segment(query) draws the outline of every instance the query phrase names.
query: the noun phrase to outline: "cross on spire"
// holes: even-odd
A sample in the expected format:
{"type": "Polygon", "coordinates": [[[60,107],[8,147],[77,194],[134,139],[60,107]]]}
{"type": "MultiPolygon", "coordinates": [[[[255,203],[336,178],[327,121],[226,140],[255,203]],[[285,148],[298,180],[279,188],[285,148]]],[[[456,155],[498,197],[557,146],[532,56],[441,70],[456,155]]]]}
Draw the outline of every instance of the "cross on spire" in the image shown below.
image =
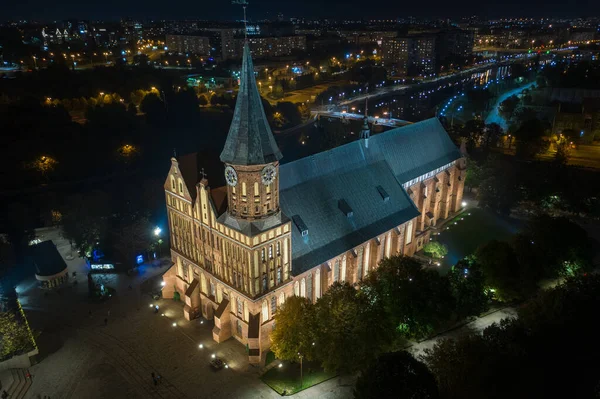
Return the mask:
{"type": "Polygon", "coordinates": [[[232,3],[233,4],[238,5],[242,5],[244,17],[243,21],[244,23],[244,32],[245,40],[247,43],[247,23],[246,12],[246,8],[249,3],[245,0],[233,0],[232,3]]]}
{"type": "Polygon", "coordinates": [[[205,173],[204,168],[201,168],[200,174],[202,175],[202,179],[206,179],[207,178],[207,174],[205,173]]]}

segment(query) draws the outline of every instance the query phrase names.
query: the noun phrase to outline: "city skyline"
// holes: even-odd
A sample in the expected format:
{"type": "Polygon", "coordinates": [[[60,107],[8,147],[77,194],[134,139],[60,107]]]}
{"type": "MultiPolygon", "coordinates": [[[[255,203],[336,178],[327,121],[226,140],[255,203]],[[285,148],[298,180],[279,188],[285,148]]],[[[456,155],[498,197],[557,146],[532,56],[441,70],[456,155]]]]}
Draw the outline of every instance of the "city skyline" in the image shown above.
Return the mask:
{"type": "MultiPolygon", "coordinates": [[[[454,18],[475,15],[483,18],[526,17],[567,17],[571,18],[595,15],[600,13],[600,4],[589,2],[579,2],[578,7],[562,2],[551,4],[537,0],[525,3],[514,0],[507,1],[500,7],[493,9],[482,7],[473,0],[466,0],[450,3],[437,0],[430,4],[417,3],[399,4],[386,0],[378,3],[378,7],[365,8],[358,0],[344,2],[340,0],[335,0],[324,4],[315,0],[308,0],[303,3],[304,7],[300,10],[295,3],[282,3],[271,0],[250,3],[248,19],[252,21],[276,19],[281,13],[286,21],[291,17],[316,18],[396,19],[410,16],[435,18],[454,18]]],[[[11,2],[4,6],[5,15],[14,20],[32,19],[46,22],[56,20],[72,18],[100,20],[116,20],[128,17],[141,19],[242,20],[240,7],[227,2],[218,4],[213,3],[205,4],[180,1],[171,2],[168,9],[161,9],[161,2],[127,2],[126,4],[108,1],[98,4],[85,2],[77,3],[61,0],[54,3],[51,11],[46,10],[41,0],[35,0],[25,3],[11,2]]]]}

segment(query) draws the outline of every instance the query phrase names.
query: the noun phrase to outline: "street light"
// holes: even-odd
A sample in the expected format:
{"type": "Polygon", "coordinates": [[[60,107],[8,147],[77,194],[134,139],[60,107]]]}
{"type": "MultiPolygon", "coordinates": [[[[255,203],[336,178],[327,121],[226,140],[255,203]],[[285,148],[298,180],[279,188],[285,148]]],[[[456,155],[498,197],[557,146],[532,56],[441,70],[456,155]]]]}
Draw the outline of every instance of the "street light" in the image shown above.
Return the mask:
{"type": "Polygon", "coordinates": [[[302,361],[303,359],[303,355],[299,353],[298,352],[299,359],[300,357],[301,371],[301,385],[300,389],[302,389],[303,385],[303,365],[302,361]]]}
{"type": "Polygon", "coordinates": [[[159,236],[161,232],[162,231],[160,227],[156,227],[154,230],[154,234],[155,236],[159,236]]]}

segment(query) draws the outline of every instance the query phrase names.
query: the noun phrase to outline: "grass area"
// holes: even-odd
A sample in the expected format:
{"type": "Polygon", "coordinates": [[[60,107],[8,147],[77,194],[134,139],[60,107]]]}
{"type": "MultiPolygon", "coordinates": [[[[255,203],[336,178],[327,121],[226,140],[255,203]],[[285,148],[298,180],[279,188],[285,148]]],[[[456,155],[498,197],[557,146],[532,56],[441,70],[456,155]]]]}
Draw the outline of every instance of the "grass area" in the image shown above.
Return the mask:
{"type": "Polygon", "coordinates": [[[332,378],[337,374],[325,372],[318,363],[305,361],[303,365],[303,378],[301,384],[300,369],[300,364],[287,362],[283,363],[282,367],[274,367],[267,371],[261,378],[263,382],[282,395],[292,395],[304,389],[311,387],[332,378]]]}
{"type": "Polygon", "coordinates": [[[510,240],[513,235],[517,233],[523,222],[513,219],[501,217],[487,210],[477,208],[469,209],[445,224],[443,229],[439,231],[440,235],[432,235],[433,240],[438,241],[447,246],[448,253],[441,265],[440,271],[443,275],[455,264],[461,259],[471,254],[481,245],[491,240],[510,240]]]}

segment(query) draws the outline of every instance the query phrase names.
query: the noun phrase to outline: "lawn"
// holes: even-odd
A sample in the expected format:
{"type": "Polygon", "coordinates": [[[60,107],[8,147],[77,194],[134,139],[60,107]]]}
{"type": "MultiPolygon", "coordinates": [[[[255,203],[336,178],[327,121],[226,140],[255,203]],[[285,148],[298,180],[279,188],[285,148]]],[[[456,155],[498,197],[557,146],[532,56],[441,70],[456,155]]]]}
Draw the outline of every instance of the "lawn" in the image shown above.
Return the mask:
{"type": "Polygon", "coordinates": [[[282,367],[274,367],[267,371],[261,378],[263,382],[280,394],[291,395],[327,380],[335,377],[336,373],[327,373],[320,367],[318,363],[305,361],[303,365],[303,378],[301,386],[300,369],[300,364],[296,363],[282,362],[282,367]]]}
{"type": "Polygon", "coordinates": [[[448,253],[441,263],[440,271],[443,275],[455,264],[461,259],[468,255],[472,254],[479,246],[493,239],[500,240],[510,240],[513,235],[517,233],[523,223],[518,220],[507,218],[503,218],[487,210],[476,208],[467,210],[444,225],[443,229],[439,231],[439,235],[432,234],[433,240],[438,241],[447,246],[448,253]]]}

